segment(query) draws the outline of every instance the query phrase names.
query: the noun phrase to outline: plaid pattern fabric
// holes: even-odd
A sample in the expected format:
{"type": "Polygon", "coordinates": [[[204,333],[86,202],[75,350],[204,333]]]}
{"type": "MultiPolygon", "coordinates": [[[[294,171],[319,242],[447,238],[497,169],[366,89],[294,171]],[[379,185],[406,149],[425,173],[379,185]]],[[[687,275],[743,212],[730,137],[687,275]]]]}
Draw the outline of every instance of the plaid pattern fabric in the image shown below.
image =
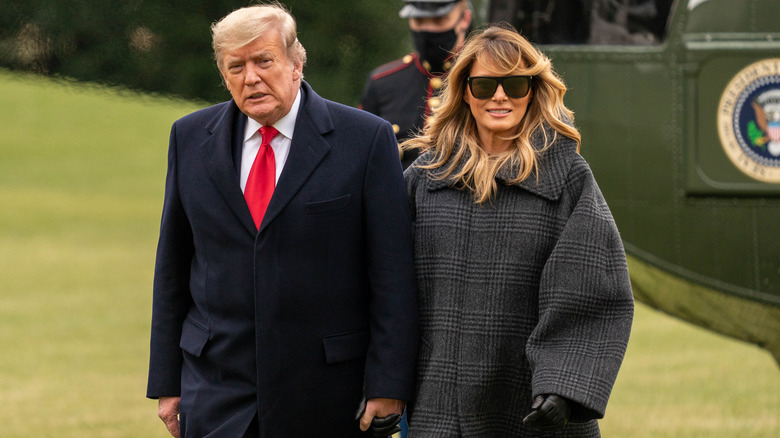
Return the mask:
{"type": "MultiPolygon", "coordinates": [[[[453,188],[449,182],[431,180],[427,171],[411,166],[405,174],[413,220],[422,337],[418,362],[417,396],[409,411],[409,437],[447,437],[600,436],[596,419],[602,418],[627,345],[633,314],[633,301],[622,242],[610,212],[586,162],[576,152],[575,142],[560,137],[557,143],[546,152],[540,164],[540,176],[514,186],[503,184],[510,171],[499,173],[499,192],[492,202],[480,205],[474,203],[471,193],[453,188]],[[547,433],[521,424],[536,394],[556,393],[576,402],[572,420],[563,432],[547,433]]],[[[417,163],[431,158],[424,154],[417,163]]]]}

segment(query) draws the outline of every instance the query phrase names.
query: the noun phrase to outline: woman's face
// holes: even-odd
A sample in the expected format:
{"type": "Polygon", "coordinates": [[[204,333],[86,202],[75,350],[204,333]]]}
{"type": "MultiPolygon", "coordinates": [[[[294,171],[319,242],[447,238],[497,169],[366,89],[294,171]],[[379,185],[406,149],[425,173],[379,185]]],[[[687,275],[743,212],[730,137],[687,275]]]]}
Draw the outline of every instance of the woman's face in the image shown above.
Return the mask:
{"type": "MultiPolygon", "coordinates": [[[[469,106],[476,123],[479,137],[485,147],[500,142],[500,137],[507,137],[515,134],[522,119],[526,112],[531,97],[532,89],[524,98],[510,98],[505,94],[503,86],[499,85],[491,98],[483,99],[478,99],[473,96],[468,85],[464,91],[464,100],[469,106]]],[[[497,73],[478,61],[475,61],[468,76],[484,76],[501,77],[506,76],[497,73]]],[[[519,72],[514,72],[507,76],[522,74],[519,72]]]]}

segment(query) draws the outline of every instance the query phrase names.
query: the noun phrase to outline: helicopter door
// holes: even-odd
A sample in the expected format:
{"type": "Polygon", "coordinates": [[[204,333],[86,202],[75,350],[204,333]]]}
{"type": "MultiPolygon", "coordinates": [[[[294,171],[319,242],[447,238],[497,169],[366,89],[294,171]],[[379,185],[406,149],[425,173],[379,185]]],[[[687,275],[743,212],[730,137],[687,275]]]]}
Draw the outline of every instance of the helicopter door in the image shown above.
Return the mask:
{"type": "Polygon", "coordinates": [[[688,97],[686,128],[689,138],[687,174],[687,192],[692,194],[715,195],[757,195],[780,194],[780,36],[777,25],[777,3],[771,0],[757,0],[743,1],[738,8],[730,0],[691,0],[688,6],[688,16],[684,37],[687,65],[685,90],[688,97]]]}

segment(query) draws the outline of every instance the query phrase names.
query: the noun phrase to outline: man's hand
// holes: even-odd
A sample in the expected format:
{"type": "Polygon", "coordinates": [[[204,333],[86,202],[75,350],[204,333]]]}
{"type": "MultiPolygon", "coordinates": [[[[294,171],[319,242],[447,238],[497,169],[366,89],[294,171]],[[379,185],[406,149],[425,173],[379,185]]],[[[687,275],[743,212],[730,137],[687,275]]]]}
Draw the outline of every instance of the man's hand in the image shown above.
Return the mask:
{"type": "Polygon", "coordinates": [[[158,415],[165,424],[170,434],[176,438],[180,438],[179,411],[180,397],[160,397],[158,405],[158,415]]]}
{"type": "Polygon", "coordinates": [[[370,428],[374,437],[387,437],[401,430],[399,424],[405,406],[404,402],[400,400],[381,398],[375,398],[367,400],[360,416],[360,429],[365,432],[370,428]]]}
{"type": "Polygon", "coordinates": [[[547,429],[559,429],[564,427],[568,422],[571,413],[569,405],[565,398],[554,394],[548,394],[546,395],[540,395],[536,397],[531,407],[532,412],[523,419],[523,423],[547,429]]]}

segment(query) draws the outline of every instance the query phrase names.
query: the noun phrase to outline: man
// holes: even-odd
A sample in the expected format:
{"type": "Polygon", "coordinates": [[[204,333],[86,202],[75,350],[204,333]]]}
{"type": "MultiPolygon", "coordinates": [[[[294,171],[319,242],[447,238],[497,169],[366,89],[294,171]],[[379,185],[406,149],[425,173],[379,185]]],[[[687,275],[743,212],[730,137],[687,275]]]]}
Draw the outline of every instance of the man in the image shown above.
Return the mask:
{"type": "MultiPolygon", "coordinates": [[[[472,15],[469,2],[465,0],[428,0],[412,1],[406,0],[399,14],[403,18],[408,18],[411,35],[416,52],[379,67],[371,72],[363,92],[361,108],[391,122],[399,143],[414,134],[421,129],[426,118],[440,103],[437,97],[444,75],[451,65],[449,61],[453,54],[463,45],[471,25],[472,15]]],[[[404,169],[419,155],[412,151],[404,151],[401,156],[404,169]]]]}
{"type": "Polygon", "coordinates": [[[233,100],[195,112],[175,122],[171,132],[164,203],[155,271],[148,398],[159,398],[158,414],[174,437],[238,437],[363,436],[362,430],[391,433],[413,390],[418,331],[410,220],[395,140],[390,124],[368,113],[321,99],[302,78],[306,52],[296,37],[296,22],[280,4],[239,8],[212,26],[215,60],[233,100]],[[365,403],[359,423],[355,417],[363,399],[365,403]]]}

